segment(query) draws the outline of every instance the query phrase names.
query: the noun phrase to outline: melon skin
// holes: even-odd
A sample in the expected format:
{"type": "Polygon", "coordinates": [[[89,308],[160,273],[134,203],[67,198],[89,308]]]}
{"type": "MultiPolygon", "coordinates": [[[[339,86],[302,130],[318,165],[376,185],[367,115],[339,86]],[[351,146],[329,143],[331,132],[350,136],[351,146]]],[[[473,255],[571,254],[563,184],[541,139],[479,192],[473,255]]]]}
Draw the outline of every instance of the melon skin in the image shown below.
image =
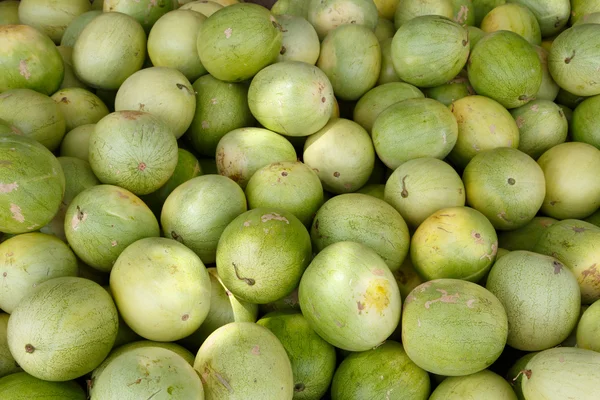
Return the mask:
{"type": "Polygon", "coordinates": [[[308,0],[307,19],[314,27],[321,41],[332,31],[341,25],[352,24],[362,25],[374,32],[378,19],[378,10],[376,5],[373,1],[365,0],[308,0]]]}
{"type": "Polygon", "coordinates": [[[24,371],[40,379],[51,381],[66,381],[80,377],[96,368],[109,353],[116,338],[118,327],[118,313],[110,295],[98,284],[87,279],[76,277],[62,277],[49,280],[38,285],[37,290],[22,300],[11,316],[8,326],[8,342],[11,352],[24,371]]]}
{"type": "Polygon", "coordinates": [[[496,7],[485,16],[481,23],[481,28],[484,32],[489,33],[502,30],[515,32],[534,45],[541,45],[542,37],[540,27],[535,15],[528,7],[520,4],[509,3],[496,7]]]}
{"type": "Polygon", "coordinates": [[[15,132],[34,139],[52,151],[56,150],[59,146],[66,130],[66,120],[58,105],[49,97],[43,94],[30,89],[14,89],[0,94],[0,118],[13,125],[20,131],[15,132]]]}
{"type": "Polygon", "coordinates": [[[56,237],[40,233],[35,232],[18,235],[0,244],[0,274],[4,277],[2,286],[0,290],[0,308],[8,313],[12,313],[23,298],[34,291],[39,284],[52,278],[78,275],[78,267],[76,257],[66,244],[56,237]]]}
{"type": "Polygon", "coordinates": [[[393,37],[380,41],[381,53],[382,53],[380,73],[375,87],[388,83],[393,82],[401,82],[401,80],[398,76],[394,67],[391,52],[392,47],[393,37]]]}
{"type": "Polygon", "coordinates": [[[3,44],[0,53],[1,66],[0,71],[0,93],[13,89],[30,89],[49,96],[58,89],[64,77],[65,69],[59,52],[50,38],[32,27],[24,24],[16,24],[14,25],[0,25],[0,40],[3,44]]]}
{"type": "Polygon", "coordinates": [[[144,238],[133,243],[120,254],[111,271],[110,278],[110,288],[121,316],[130,328],[146,339],[165,342],[179,340],[193,333],[206,318],[210,307],[210,280],[204,264],[194,252],[175,240],[163,238],[144,238]],[[176,288],[176,296],[173,296],[173,288],[176,288]]]}
{"type": "Polygon", "coordinates": [[[67,26],[64,32],[60,41],[60,46],[69,47],[73,47],[75,43],[81,32],[90,21],[102,13],[102,11],[98,10],[90,10],[79,15],[74,18],[67,26]]]}
{"type": "Polygon", "coordinates": [[[551,400],[556,400],[570,398],[575,398],[579,400],[592,400],[597,398],[597,394],[593,388],[600,378],[600,354],[591,350],[568,347],[557,347],[540,352],[530,359],[525,368],[525,376],[521,382],[521,388],[525,399],[538,399],[543,398],[551,400]]]}
{"type": "Polygon", "coordinates": [[[584,311],[578,324],[576,330],[576,342],[578,348],[589,349],[600,353],[600,301],[596,301],[584,311]]]}
{"type": "Polygon", "coordinates": [[[59,154],[63,157],[71,157],[80,159],[89,163],[89,138],[94,130],[95,128],[95,124],[88,124],[77,127],[65,135],[61,144],[59,154]]]}
{"type": "Polygon", "coordinates": [[[571,9],[571,5],[569,0],[556,0],[550,1],[528,0],[511,0],[510,3],[517,3],[527,7],[535,16],[539,24],[542,37],[550,37],[557,34],[563,30],[569,20],[571,9]]]}
{"type": "Polygon", "coordinates": [[[571,0],[571,16],[570,23],[573,25],[582,19],[588,14],[600,11],[600,5],[597,0],[571,0]]]}
{"type": "Polygon", "coordinates": [[[177,0],[145,0],[131,1],[109,0],[104,0],[103,5],[103,13],[114,12],[122,13],[132,17],[143,26],[146,33],[149,33],[155,22],[166,13],[175,9],[178,7],[177,0]]]}
{"type": "Polygon", "coordinates": [[[142,68],[146,53],[146,35],[141,25],[133,18],[128,15],[117,12],[105,12],[92,20],[82,31],[73,48],[73,67],[78,78],[87,85],[97,89],[110,90],[117,90],[124,81],[135,72],[142,68]]]}
{"type": "Polygon", "coordinates": [[[78,88],[65,88],[54,93],[51,97],[56,103],[65,119],[66,133],[82,125],[95,124],[104,117],[109,114],[109,110],[99,97],[86,89],[78,88]]]}
{"type": "Polygon", "coordinates": [[[53,154],[45,147],[33,139],[18,135],[9,134],[0,136],[0,161],[3,166],[0,181],[0,231],[5,233],[16,234],[35,231],[50,222],[58,211],[65,191],[65,177],[59,162],[53,154]],[[36,193],[44,193],[43,198],[38,197],[36,193]]]}
{"type": "Polygon", "coordinates": [[[52,39],[57,45],[60,44],[64,33],[69,24],[78,16],[92,9],[89,0],[60,0],[51,2],[44,0],[21,0],[18,11],[20,23],[31,26],[52,39]]]}
{"type": "Polygon", "coordinates": [[[485,36],[478,42],[471,53],[467,67],[469,80],[477,93],[495,100],[507,108],[514,108],[525,104],[534,99],[542,83],[543,71],[541,63],[535,50],[531,44],[519,34],[509,31],[496,31],[485,36]],[[497,54],[512,54],[512,56],[499,59],[495,58],[497,54]],[[496,62],[490,63],[493,58],[496,62]]]}
{"type": "Polygon", "coordinates": [[[428,15],[435,15],[444,17],[450,20],[452,20],[454,16],[454,11],[453,0],[402,0],[396,8],[394,16],[394,24],[396,29],[399,29],[405,23],[415,18],[428,15]]]}
{"type": "Polygon", "coordinates": [[[555,258],[526,251],[512,251],[495,263],[487,279],[486,288],[502,302],[507,313],[510,326],[507,344],[516,349],[527,351],[540,351],[557,345],[567,338],[578,322],[581,300],[578,282],[573,273],[555,258]]]}
{"type": "Polygon", "coordinates": [[[481,22],[486,15],[493,9],[498,6],[505,4],[507,0],[472,0],[475,16],[475,26],[480,26],[481,22]]]}
{"type": "Polygon", "coordinates": [[[69,244],[77,256],[90,266],[101,271],[109,272],[117,258],[128,245],[142,238],[160,236],[159,225],[152,211],[134,194],[120,187],[109,185],[98,185],[85,190],[75,197],[67,209],[65,216],[65,233],[69,244]]]}
{"type": "Polygon", "coordinates": [[[439,279],[420,284],[410,293],[405,302],[402,319],[402,342],[409,357],[420,367],[431,373],[448,376],[460,376],[476,373],[489,367],[501,354],[505,346],[508,333],[508,322],[506,313],[502,304],[491,292],[472,282],[453,279],[439,279]]]}
{"type": "Polygon", "coordinates": [[[431,15],[417,17],[404,23],[395,34],[392,43],[392,58],[395,69],[400,79],[404,81],[419,87],[433,87],[441,85],[455,78],[465,65],[469,55],[470,48],[468,34],[468,30],[457,23],[444,17],[431,15]]]}
{"type": "Polygon", "coordinates": [[[194,364],[194,368],[200,376],[203,384],[206,398],[217,400],[243,400],[247,399],[284,400],[292,400],[294,392],[294,380],[291,364],[285,349],[277,337],[266,328],[257,324],[248,322],[233,322],[222,327],[213,332],[206,340],[198,352],[194,364]]]}
{"type": "Polygon", "coordinates": [[[7,330],[8,322],[10,315],[6,313],[0,313],[0,378],[8,375],[17,373],[22,371],[12,355],[8,346],[7,335],[7,330]]]}
{"type": "Polygon", "coordinates": [[[427,400],[430,392],[430,379],[427,373],[410,360],[400,343],[390,340],[380,346],[360,353],[352,353],[343,360],[336,371],[332,384],[331,391],[333,400],[371,398],[376,395],[384,393],[391,398],[400,399],[427,400]]]}
{"type": "Polygon", "coordinates": [[[301,0],[277,0],[273,5],[271,9],[272,13],[277,16],[284,15],[288,15],[299,16],[307,19],[308,15],[308,9],[311,1],[301,0]]]}
{"type": "Polygon", "coordinates": [[[514,230],[498,232],[499,246],[510,251],[521,250],[533,251],[533,250],[544,231],[559,220],[547,217],[540,217],[536,216],[529,222],[522,227],[514,230]]]}
{"type": "Polygon", "coordinates": [[[24,372],[17,372],[0,379],[0,395],[3,399],[20,400],[40,399],[41,400],[51,399],[72,400],[83,400],[87,399],[86,394],[79,384],[73,381],[57,382],[52,382],[39,379],[24,372]]]}
{"type": "Polygon", "coordinates": [[[162,392],[164,396],[194,400],[204,400],[204,391],[199,377],[189,363],[178,354],[166,348],[147,346],[149,347],[131,347],[104,362],[99,373],[93,372],[89,393],[91,400],[114,400],[126,398],[148,398],[162,392]]]}
{"type": "Polygon", "coordinates": [[[277,18],[283,29],[282,48],[278,57],[278,61],[298,61],[305,62],[312,65],[316,65],[320,52],[320,43],[319,38],[315,29],[305,18],[293,15],[278,15],[277,18]]]}
{"type": "Polygon", "coordinates": [[[281,28],[275,17],[264,7],[249,3],[241,3],[225,7],[214,14],[201,25],[197,40],[197,50],[202,64],[211,75],[220,80],[230,82],[240,82],[251,78],[262,69],[276,61],[282,46],[282,35],[281,28]],[[244,64],[238,61],[244,59],[244,64]]]}
{"type": "Polygon", "coordinates": [[[375,251],[363,244],[353,242],[343,241],[332,244],[317,254],[302,277],[299,288],[299,302],[303,314],[317,334],[333,345],[341,349],[351,351],[364,351],[380,345],[384,341],[394,332],[400,319],[401,307],[401,298],[398,286],[388,266],[375,251]]]}
{"type": "Polygon", "coordinates": [[[72,56],[73,48],[65,46],[58,46],[57,48],[60,54],[63,61],[64,71],[64,77],[60,85],[59,89],[74,87],[79,87],[85,89],[89,89],[89,87],[78,78],[75,74],[73,66],[72,56]]]}
{"type": "Polygon", "coordinates": [[[19,0],[7,0],[0,3],[0,25],[15,25],[19,24],[18,9],[20,2],[19,0]]]}
{"type": "Polygon", "coordinates": [[[205,16],[209,17],[217,11],[223,8],[225,6],[214,1],[199,0],[201,1],[193,1],[185,4],[179,9],[188,10],[192,10],[205,16]]]}
{"type": "Polygon", "coordinates": [[[173,129],[161,118],[148,112],[134,111],[116,111],[103,118],[97,123],[89,140],[89,162],[95,174],[102,183],[120,186],[138,195],[143,195],[151,193],[157,190],[167,182],[175,170],[178,159],[178,148],[173,129]]]}
{"type": "Polygon", "coordinates": [[[437,100],[447,106],[450,106],[454,101],[475,94],[475,93],[467,78],[460,75],[448,82],[439,86],[429,88],[425,90],[427,97],[437,100]]]}
{"type": "Polygon", "coordinates": [[[510,384],[504,378],[489,370],[484,370],[474,374],[456,377],[449,377],[443,380],[433,392],[428,400],[462,400],[466,398],[476,400],[518,400],[510,384]]]}
{"type": "Polygon", "coordinates": [[[574,141],[591,144],[600,150],[600,130],[598,127],[599,117],[597,111],[600,104],[600,96],[598,95],[586,99],[577,106],[573,112],[571,127],[571,136],[574,141]]]}

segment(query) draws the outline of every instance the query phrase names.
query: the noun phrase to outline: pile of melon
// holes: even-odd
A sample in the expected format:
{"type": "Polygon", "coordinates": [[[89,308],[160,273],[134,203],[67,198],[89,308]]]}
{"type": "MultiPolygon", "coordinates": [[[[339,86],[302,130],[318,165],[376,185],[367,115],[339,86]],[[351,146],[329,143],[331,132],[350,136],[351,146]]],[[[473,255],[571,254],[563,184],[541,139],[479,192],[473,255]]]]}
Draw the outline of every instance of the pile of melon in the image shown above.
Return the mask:
{"type": "Polygon", "coordinates": [[[589,400],[598,399],[600,376],[600,0],[67,0],[0,0],[0,400],[50,399],[313,400],[589,400]]]}

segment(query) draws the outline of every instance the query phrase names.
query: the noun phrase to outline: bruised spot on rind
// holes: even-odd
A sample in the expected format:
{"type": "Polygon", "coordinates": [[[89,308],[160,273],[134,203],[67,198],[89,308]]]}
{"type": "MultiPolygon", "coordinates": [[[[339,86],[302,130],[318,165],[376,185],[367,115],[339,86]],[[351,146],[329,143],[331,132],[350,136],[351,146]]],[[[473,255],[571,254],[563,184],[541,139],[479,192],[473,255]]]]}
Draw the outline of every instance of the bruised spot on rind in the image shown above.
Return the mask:
{"type": "Polygon", "coordinates": [[[428,310],[432,304],[439,302],[451,304],[456,304],[460,296],[459,293],[454,293],[456,294],[449,295],[447,291],[442,289],[435,289],[443,295],[437,299],[432,300],[425,302],[424,306],[428,310]]]}
{"type": "Polygon", "coordinates": [[[260,356],[260,349],[259,345],[256,345],[252,348],[251,353],[258,356],[259,354],[260,356]]]}
{"type": "Polygon", "coordinates": [[[11,203],[10,207],[10,211],[12,215],[12,218],[18,222],[21,223],[25,222],[25,219],[22,213],[22,212],[21,208],[17,205],[13,203],[11,203]]]}
{"type": "Polygon", "coordinates": [[[0,193],[9,193],[13,191],[18,189],[19,185],[18,186],[17,182],[12,182],[14,183],[2,184],[0,182],[0,193]]]}
{"type": "Polygon", "coordinates": [[[277,213],[270,213],[261,216],[261,222],[265,223],[266,222],[272,220],[281,221],[287,223],[285,224],[289,224],[289,220],[286,218],[277,213]]]}
{"type": "Polygon", "coordinates": [[[229,39],[231,37],[232,33],[232,28],[229,28],[225,29],[224,33],[226,38],[229,39]]]}
{"type": "Polygon", "coordinates": [[[27,80],[29,80],[31,76],[31,74],[29,70],[28,71],[27,61],[25,60],[20,60],[19,65],[19,73],[27,80]]]}

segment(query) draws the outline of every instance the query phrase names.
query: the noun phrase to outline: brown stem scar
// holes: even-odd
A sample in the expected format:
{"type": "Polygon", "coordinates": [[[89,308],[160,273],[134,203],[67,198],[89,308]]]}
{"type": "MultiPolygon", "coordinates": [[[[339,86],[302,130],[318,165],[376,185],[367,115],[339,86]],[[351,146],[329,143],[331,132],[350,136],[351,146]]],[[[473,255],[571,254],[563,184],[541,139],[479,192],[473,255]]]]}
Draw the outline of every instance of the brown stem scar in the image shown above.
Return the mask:
{"type": "Polygon", "coordinates": [[[405,175],[402,179],[402,186],[401,197],[403,198],[407,198],[408,196],[409,195],[407,190],[405,181],[408,176],[409,175],[405,175]]]}
{"type": "Polygon", "coordinates": [[[234,267],[234,271],[236,275],[237,279],[241,280],[248,284],[249,286],[253,286],[255,284],[255,280],[251,278],[245,278],[240,276],[239,273],[238,268],[235,263],[232,263],[233,267],[234,267]]]}
{"type": "Polygon", "coordinates": [[[575,56],[575,50],[573,50],[572,55],[570,57],[566,57],[564,60],[565,64],[569,64],[575,56]]]}
{"type": "Polygon", "coordinates": [[[30,354],[31,354],[35,351],[35,347],[33,345],[29,344],[28,344],[26,345],[25,346],[25,351],[30,354]]]}

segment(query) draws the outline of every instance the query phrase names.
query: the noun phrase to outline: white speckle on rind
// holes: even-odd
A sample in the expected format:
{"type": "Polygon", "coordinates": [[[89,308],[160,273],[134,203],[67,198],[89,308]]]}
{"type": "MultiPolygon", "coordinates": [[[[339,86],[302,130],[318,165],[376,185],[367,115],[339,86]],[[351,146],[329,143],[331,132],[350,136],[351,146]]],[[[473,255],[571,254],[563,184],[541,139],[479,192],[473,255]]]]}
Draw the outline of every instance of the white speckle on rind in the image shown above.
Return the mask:
{"type": "Polygon", "coordinates": [[[12,214],[12,218],[18,222],[23,223],[25,220],[24,216],[23,216],[21,208],[17,205],[13,203],[11,203],[10,207],[10,211],[12,214]]]}
{"type": "Polygon", "coordinates": [[[271,214],[266,214],[262,216],[261,215],[261,220],[263,223],[272,220],[282,221],[285,222],[287,224],[289,224],[289,220],[277,213],[269,213],[271,214]]]}
{"type": "Polygon", "coordinates": [[[224,32],[225,36],[227,39],[231,37],[232,33],[232,28],[227,28],[224,32]]]}
{"type": "Polygon", "coordinates": [[[19,67],[19,73],[27,80],[29,80],[31,76],[31,74],[28,69],[26,60],[20,60],[19,67]]]}
{"type": "Polygon", "coordinates": [[[202,121],[201,125],[203,129],[207,129],[209,128],[209,124],[208,121],[202,121]]]}
{"type": "Polygon", "coordinates": [[[0,183],[0,193],[10,193],[13,191],[17,190],[19,186],[16,181],[12,183],[4,184],[0,183]]]}

